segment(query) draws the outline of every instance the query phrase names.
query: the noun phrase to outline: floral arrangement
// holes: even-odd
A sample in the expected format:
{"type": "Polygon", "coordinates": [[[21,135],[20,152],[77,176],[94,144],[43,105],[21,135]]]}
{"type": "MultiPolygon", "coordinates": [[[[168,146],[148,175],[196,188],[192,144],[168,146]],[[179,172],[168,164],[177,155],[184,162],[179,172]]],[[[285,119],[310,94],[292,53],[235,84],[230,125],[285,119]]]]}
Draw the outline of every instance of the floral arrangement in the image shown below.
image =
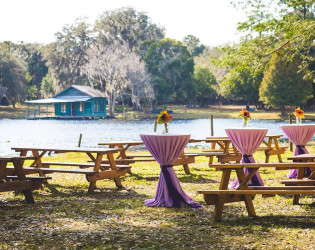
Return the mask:
{"type": "Polygon", "coordinates": [[[170,123],[172,121],[172,117],[168,114],[167,110],[163,110],[163,112],[162,110],[158,116],[157,121],[157,123],[162,124],[166,125],[165,126],[165,133],[168,133],[167,123],[170,123]]]}
{"type": "Polygon", "coordinates": [[[243,122],[243,127],[246,127],[247,125],[247,123],[248,119],[252,119],[251,118],[249,111],[242,109],[242,111],[240,111],[240,113],[238,117],[243,118],[244,124],[243,122]]]}
{"type": "Polygon", "coordinates": [[[298,108],[292,113],[296,116],[296,120],[297,124],[300,124],[301,123],[301,119],[304,119],[305,118],[304,113],[304,111],[299,108],[298,108]]]}

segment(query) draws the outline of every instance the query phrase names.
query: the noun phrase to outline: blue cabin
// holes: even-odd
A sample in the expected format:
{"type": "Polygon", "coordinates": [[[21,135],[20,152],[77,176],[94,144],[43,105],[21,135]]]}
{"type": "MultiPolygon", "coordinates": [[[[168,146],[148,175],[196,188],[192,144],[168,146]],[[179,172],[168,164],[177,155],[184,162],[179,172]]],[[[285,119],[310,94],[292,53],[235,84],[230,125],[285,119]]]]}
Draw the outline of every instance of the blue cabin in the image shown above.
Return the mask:
{"type": "Polygon", "coordinates": [[[85,119],[92,118],[106,118],[106,110],[107,100],[106,96],[99,91],[92,88],[88,86],[83,86],[73,85],[68,88],[62,91],[56,95],[52,98],[27,101],[26,102],[28,105],[27,115],[27,119],[38,118],[43,118],[48,116],[42,115],[45,111],[41,111],[40,105],[46,104],[46,108],[48,111],[48,105],[54,105],[54,117],[57,118],[70,118],[68,119],[81,118],[85,119]],[[30,104],[37,104],[38,106],[34,113],[34,117],[31,118],[32,114],[30,111],[30,104]]]}

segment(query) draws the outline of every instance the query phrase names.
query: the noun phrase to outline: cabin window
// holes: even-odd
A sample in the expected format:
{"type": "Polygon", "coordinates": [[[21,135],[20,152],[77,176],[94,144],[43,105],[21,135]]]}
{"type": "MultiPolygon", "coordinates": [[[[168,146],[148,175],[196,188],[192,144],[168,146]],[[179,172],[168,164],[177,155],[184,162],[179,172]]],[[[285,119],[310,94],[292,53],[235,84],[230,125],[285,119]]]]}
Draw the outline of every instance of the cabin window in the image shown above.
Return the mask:
{"type": "Polygon", "coordinates": [[[66,113],[66,104],[61,104],[61,113],[66,113]]]}
{"type": "Polygon", "coordinates": [[[95,101],[94,104],[94,111],[98,113],[103,113],[104,111],[104,100],[99,100],[101,101],[95,101]]]}
{"type": "Polygon", "coordinates": [[[82,102],[80,102],[80,106],[79,109],[80,113],[83,113],[83,107],[84,103],[82,102]]]}

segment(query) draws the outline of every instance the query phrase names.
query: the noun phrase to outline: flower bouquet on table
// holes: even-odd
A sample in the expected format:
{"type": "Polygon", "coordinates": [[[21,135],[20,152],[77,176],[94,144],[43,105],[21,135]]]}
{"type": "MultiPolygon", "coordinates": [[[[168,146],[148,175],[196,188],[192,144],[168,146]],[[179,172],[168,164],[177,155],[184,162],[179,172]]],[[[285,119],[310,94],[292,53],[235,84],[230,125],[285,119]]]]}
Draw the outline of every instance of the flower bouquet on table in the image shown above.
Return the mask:
{"type": "Polygon", "coordinates": [[[305,118],[304,113],[304,111],[299,108],[297,108],[293,113],[296,117],[296,124],[300,124],[302,123],[302,119],[303,119],[305,118]]]}
{"type": "Polygon", "coordinates": [[[168,133],[168,129],[167,124],[172,122],[172,117],[168,114],[167,110],[163,110],[163,112],[162,110],[158,116],[157,121],[158,124],[164,124],[165,126],[165,130],[164,128],[163,133],[168,133]]]}
{"type": "Polygon", "coordinates": [[[249,111],[242,109],[242,111],[240,111],[240,113],[238,117],[243,118],[243,128],[246,128],[247,126],[248,119],[252,119],[251,118],[249,111]]]}

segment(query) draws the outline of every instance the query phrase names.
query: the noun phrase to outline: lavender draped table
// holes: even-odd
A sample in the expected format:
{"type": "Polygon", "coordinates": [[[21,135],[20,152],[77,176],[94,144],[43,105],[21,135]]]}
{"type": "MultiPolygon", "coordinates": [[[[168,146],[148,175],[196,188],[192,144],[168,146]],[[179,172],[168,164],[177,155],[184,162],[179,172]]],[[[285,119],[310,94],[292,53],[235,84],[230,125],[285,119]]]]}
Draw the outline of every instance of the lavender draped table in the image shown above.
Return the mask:
{"type": "MultiPolygon", "coordinates": [[[[315,132],[315,124],[288,124],[284,125],[280,125],[281,128],[285,134],[286,134],[290,141],[296,145],[294,153],[294,156],[304,154],[308,154],[308,152],[305,146],[313,137],[315,132]]],[[[291,169],[288,176],[290,178],[296,178],[297,176],[298,170],[296,169],[291,169]]],[[[306,168],[304,174],[305,178],[309,176],[311,172],[309,168],[306,168]]]]}
{"type": "Polygon", "coordinates": [[[141,134],[140,136],[148,150],[156,160],[161,166],[161,171],[158,183],[156,194],[154,199],[150,199],[145,201],[146,206],[152,206],[156,207],[160,206],[171,207],[183,207],[187,204],[195,208],[200,208],[201,206],[197,203],[192,200],[183,190],[180,184],[177,176],[173,168],[173,164],[178,158],[181,154],[185,147],[189,141],[191,135],[183,134],[165,134],[154,133],[150,134],[141,134]]]}
{"type": "MultiPolygon", "coordinates": [[[[232,128],[230,129],[225,129],[226,133],[230,139],[233,144],[238,150],[242,155],[242,163],[256,163],[252,155],[254,154],[262,142],[267,133],[268,129],[254,128],[232,128]]],[[[248,183],[249,186],[264,186],[264,184],[258,172],[257,171],[248,183]]],[[[237,188],[239,184],[238,179],[231,184],[230,183],[229,188],[237,188]]],[[[244,168],[245,177],[247,176],[252,169],[244,168]]]]}

